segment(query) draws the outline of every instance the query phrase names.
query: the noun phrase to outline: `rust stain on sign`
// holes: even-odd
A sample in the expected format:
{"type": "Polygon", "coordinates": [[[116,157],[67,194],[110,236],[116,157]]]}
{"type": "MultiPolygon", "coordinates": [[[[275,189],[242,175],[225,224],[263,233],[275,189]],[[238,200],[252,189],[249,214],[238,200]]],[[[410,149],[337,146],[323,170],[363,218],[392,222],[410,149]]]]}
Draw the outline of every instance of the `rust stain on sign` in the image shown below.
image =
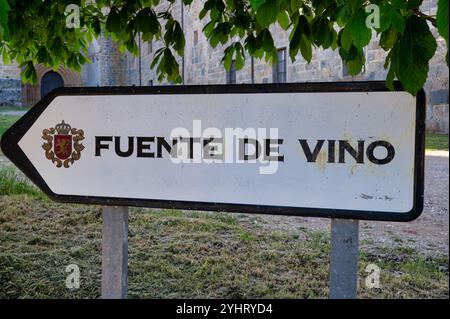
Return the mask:
{"type": "Polygon", "coordinates": [[[318,156],[317,157],[316,163],[318,167],[321,172],[325,172],[326,165],[327,161],[327,156],[326,152],[319,152],[318,156]]]}
{"type": "Polygon", "coordinates": [[[374,196],[362,193],[361,193],[359,197],[363,199],[368,200],[374,199],[379,200],[391,201],[395,198],[386,195],[378,196],[374,196]]]}

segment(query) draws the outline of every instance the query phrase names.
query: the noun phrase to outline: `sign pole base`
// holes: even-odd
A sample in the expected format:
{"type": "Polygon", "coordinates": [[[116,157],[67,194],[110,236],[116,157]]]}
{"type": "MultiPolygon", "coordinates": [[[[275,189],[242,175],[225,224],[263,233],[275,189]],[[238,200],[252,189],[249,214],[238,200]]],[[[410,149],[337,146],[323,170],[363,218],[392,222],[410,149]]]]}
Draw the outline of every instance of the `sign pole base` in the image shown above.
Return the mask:
{"type": "Polygon", "coordinates": [[[126,299],[128,282],[127,274],[128,266],[128,207],[117,207],[107,206],[103,208],[102,218],[103,216],[102,239],[102,299],[126,299]]]}
{"type": "Polygon", "coordinates": [[[357,281],[359,249],[359,220],[332,219],[331,224],[331,238],[330,283],[330,290],[329,295],[330,299],[353,299],[357,298],[357,281]]]}

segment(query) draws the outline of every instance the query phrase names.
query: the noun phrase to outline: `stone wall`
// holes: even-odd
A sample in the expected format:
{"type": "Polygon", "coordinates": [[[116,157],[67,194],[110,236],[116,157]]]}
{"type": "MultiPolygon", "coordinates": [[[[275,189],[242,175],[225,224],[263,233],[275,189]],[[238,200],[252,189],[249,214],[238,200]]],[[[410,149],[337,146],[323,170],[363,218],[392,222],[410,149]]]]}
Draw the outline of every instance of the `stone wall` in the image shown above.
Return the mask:
{"type": "MultiPolygon", "coordinates": [[[[81,73],[82,84],[87,86],[136,85],[166,85],[171,83],[159,82],[156,77],[156,70],[149,70],[155,52],[162,44],[155,41],[151,44],[140,41],[141,53],[137,57],[127,53],[121,55],[116,44],[102,36],[91,47],[89,53],[92,63],[85,66],[81,73]]],[[[173,5],[173,16],[183,23],[186,39],[185,56],[177,58],[185,84],[226,84],[226,71],[221,61],[225,47],[220,45],[214,49],[210,47],[202,31],[205,22],[199,20],[198,16],[203,6],[202,1],[194,1],[191,6],[182,6],[180,0],[173,5]]],[[[384,80],[387,72],[383,67],[386,55],[374,34],[373,39],[366,49],[366,62],[363,73],[355,77],[345,75],[345,71],[338,53],[331,50],[315,50],[311,63],[307,63],[299,54],[294,62],[287,58],[286,69],[288,82],[384,80]]],[[[449,133],[449,104],[448,100],[449,78],[449,70],[445,61],[446,47],[445,42],[433,28],[438,44],[438,50],[431,62],[428,79],[425,85],[427,101],[427,131],[449,133]]],[[[16,65],[5,66],[0,63],[0,105],[20,103],[20,72],[16,65]]],[[[269,83],[273,82],[272,67],[263,61],[253,60],[246,54],[246,63],[243,69],[236,73],[236,83],[269,83]]],[[[277,48],[289,48],[288,32],[275,25],[272,29],[277,48]]],[[[435,14],[438,0],[423,0],[422,11],[429,14],[435,14]]],[[[161,5],[168,5],[163,1],[161,5]]]]}
{"type": "Polygon", "coordinates": [[[99,41],[100,45],[99,60],[99,86],[124,86],[129,85],[129,80],[127,76],[127,68],[129,57],[125,54],[121,54],[118,49],[118,45],[113,42],[110,38],[106,38],[102,35],[99,41]]]}
{"type": "Polygon", "coordinates": [[[21,89],[22,89],[20,77],[20,70],[15,63],[7,65],[0,63],[0,106],[11,105],[21,105],[21,89]]]}
{"type": "Polygon", "coordinates": [[[91,62],[83,66],[81,73],[81,80],[84,86],[100,86],[100,56],[101,48],[99,43],[96,39],[90,44],[88,52],[88,57],[91,62]]]}
{"type": "MultiPolygon", "coordinates": [[[[183,11],[179,2],[174,6],[174,17],[180,19],[183,13],[186,42],[184,61],[184,84],[226,84],[226,72],[221,61],[225,47],[220,45],[214,49],[210,47],[202,31],[205,23],[199,20],[198,16],[203,5],[201,1],[194,1],[191,6],[183,7],[183,11]]],[[[337,51],[327,50],[315,50],[310,65],[299,54],[293,63],[287,57],[287,82],[295,82],[385,80],[387,72],[383,66],[385,61],[386,53],[379,45],[374,32],[372,41],[366,49],[366,62],[363,73],[355,77],[345,75],[344,67],[337,51]]],[[[449,105],[448,101],[449,77],[449,70],[445,61],[446,47],[445,42],[433,28],[438,44],[437,52],[430,64],[430,72],[425,86],[427,101],[427,131],[449,133],[448,115],[449,105]]],[[[236,74],[236,83],[272,83],[272,67],[263,61],[254,59],[253,70],[254,77],[252,78],[251,58],[247,55],[245,67],[236,74]]],[[[151,51],[147,49],[148,43],[142,43],[140,78],[143,85],[159,84],[154,73],[149,67],[155,51],[160,47],[159,43],[153,42],[151,51]]],[[[272,31],[277,48],[284,48],[288,51],[289,42],[288,33],[277,26],[273,26],[272,31]]],[[[422,12],[435,14],[437,4],[437,0],[423,0],[422,12]]],[[[137,84],[139,69],[135,69],[127,74],[129,83],[137,84]]],[[[182,68],[182,59],[179,57],[180,68],[182,68]]]]}

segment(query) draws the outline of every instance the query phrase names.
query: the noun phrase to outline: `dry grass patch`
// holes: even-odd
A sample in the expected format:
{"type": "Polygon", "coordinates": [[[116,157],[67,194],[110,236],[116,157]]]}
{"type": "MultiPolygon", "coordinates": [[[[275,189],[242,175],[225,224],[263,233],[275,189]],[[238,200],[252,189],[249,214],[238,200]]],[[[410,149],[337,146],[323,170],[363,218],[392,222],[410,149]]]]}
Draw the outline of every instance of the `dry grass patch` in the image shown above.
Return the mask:
{"type": "MultiPolygon", "coordinates": [[[[297,233],[283,233],[278,230],[273,230],[257,215],[214,213],[184,212],[172,210],[131,209],[129,225],[129,297],[134,298],[326,298],[328,293],[329,237],[327,233],[315,232],[303,228],[297,233]]],[[[58,204],[32,195],[0,196],[0,298],[96,298],[100,297],[101,263],[101,208],[96,206],[58,204]],[[71,263],[79,265],[81,272],[81,288],[74,291],[65,288],[65,267],[71,263]]],[[[364,298],[399,298],[420,297],[448,298],[448,255],[429,259],[411,250],[404,251],[379,249],[379,253],[368,255],[361,253],[359,295],[364,298]],[[382,268],[381,289],[366,289],[364,285],[365,265],[373,262],[382,268]]]]}

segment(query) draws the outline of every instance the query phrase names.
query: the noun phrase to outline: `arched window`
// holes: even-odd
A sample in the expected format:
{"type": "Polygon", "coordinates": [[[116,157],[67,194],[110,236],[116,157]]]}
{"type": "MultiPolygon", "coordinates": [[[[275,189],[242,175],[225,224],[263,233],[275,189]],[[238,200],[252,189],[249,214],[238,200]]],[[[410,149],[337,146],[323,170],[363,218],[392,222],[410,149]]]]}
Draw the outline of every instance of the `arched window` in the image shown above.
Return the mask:
{"type": "Polygon", "coordinates": [[[41,85],[40,89],[41,93],[41,98],[42,98],[54,89],[59,87],[63,87],[64,85],[64,81],[60,74],[56,72],[52,71],[48,71],[50,72],[45,73],[41,80],[41,85]]]}

